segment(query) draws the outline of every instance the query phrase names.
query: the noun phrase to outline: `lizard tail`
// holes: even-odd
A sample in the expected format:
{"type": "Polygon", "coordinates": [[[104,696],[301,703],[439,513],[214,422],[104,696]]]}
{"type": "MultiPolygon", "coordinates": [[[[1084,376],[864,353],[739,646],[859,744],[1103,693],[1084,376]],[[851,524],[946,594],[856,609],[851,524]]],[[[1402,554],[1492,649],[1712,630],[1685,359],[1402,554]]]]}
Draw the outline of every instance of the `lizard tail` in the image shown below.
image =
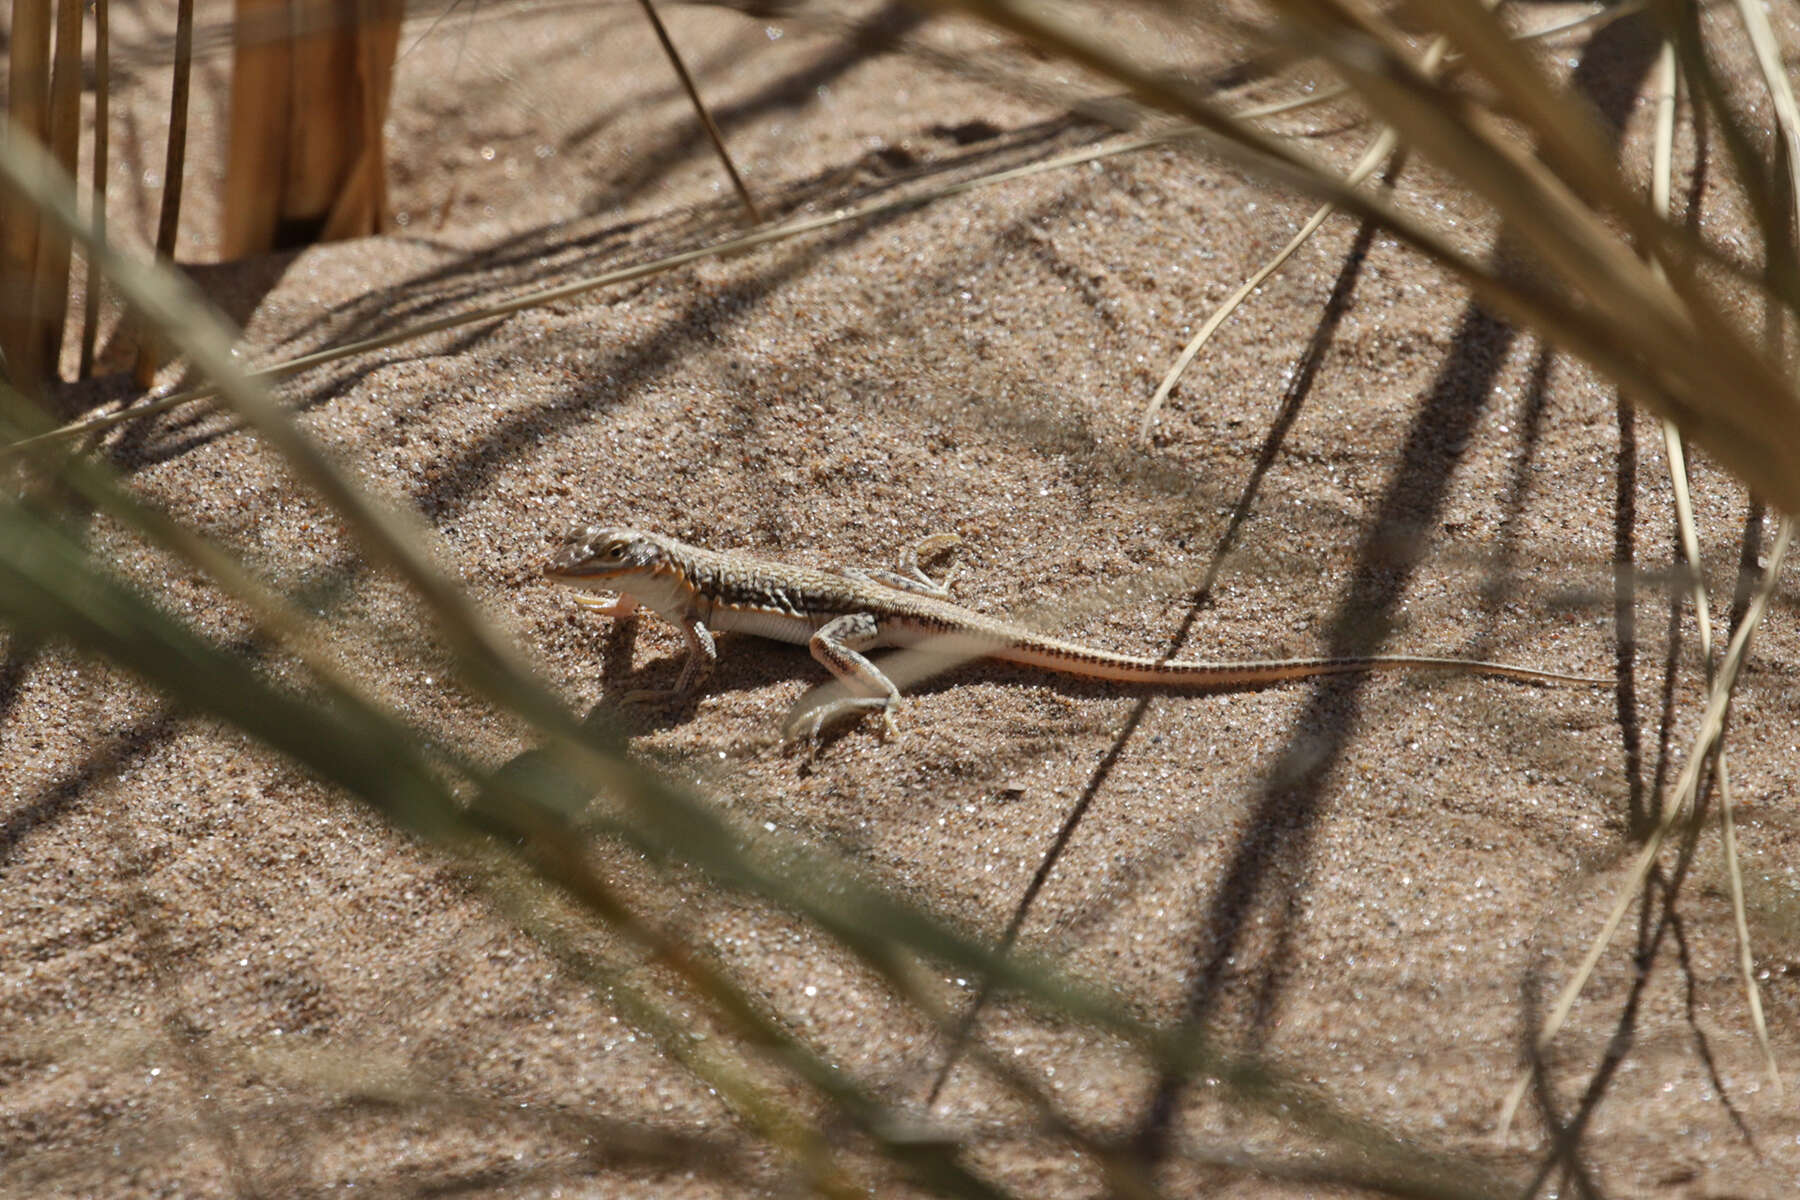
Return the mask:
{"type": "Polygon", "coordinates": [[[1438,671],[1492,675],[1539,683],[1608,686],[1615,680],[1487,661],[1431,656],[1394,655],[1334,658],[1307,658],[1210,662],[1177,660],[1163,661],[1111,653],[1049,639],[988,649],[989,656],[1060,673],[1132,683],[1195,688],[1224,688],[1253,686],[1315,676],[1380,671],[1438,671]]]}

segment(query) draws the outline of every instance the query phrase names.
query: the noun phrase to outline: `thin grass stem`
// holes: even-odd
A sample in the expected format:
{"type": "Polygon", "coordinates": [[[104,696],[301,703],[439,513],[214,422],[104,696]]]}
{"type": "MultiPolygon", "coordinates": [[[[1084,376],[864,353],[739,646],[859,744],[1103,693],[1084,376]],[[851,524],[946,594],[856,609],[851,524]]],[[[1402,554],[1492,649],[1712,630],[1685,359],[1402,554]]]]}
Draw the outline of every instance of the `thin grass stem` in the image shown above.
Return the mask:
{"type": "MultiPolygon", "coordinates": [[[[95,0],[95,123],[93,132],[89,214],[98,240],[106,240],[106,207],[109,167],[110,99],[110,0],[95,0]]],[[[101,277],[96,260],[90,255],[85,255],[84,307],[77,378],[89,378],[93,372],[102,294],[101,277]]]]}
{"type": "Polygon", "coordinates": [[[761,224],[762,217],[730,154],[723,137],[708,107],[701,96],[679,52],[651,0],[637,0],[679,79],[698,117],[752,224],[761,224]]]}

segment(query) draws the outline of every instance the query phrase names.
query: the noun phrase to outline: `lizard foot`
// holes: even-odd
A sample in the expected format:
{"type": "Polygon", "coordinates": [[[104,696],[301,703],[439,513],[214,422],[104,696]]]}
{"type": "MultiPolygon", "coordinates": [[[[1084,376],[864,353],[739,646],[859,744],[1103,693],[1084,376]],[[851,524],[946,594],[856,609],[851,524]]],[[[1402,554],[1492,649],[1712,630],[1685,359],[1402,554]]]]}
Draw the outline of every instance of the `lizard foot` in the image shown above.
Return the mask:
{"type": "Polygon", "coordinates": [[[899,729],[893,713],[894,705],[886,698],[855,697],[839,699],[815,706],[789,719],[784,728],[784,734],[789,742],[807,741],[816,744],[825,727],[841,720],[867,712],[880,711],[882,719],[882,740],[887,741],[899,736],[899,729]]]}

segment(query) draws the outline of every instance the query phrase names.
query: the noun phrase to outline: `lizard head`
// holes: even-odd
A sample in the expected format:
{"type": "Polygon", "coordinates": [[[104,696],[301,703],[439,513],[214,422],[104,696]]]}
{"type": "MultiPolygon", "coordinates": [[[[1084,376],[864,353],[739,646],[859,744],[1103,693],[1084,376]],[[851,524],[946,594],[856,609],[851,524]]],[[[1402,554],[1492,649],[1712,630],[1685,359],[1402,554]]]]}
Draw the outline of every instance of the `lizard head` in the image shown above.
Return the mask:
{"type": "Polygon", "coordinates": [[[650,534],[626,528],[594,526],[582,526],[571,531],[545,568],[545,574],[552,579],[578,586],[614,587],[619,578],[656,573],[667,564],[668,554],[660,539],[650,534]]]}

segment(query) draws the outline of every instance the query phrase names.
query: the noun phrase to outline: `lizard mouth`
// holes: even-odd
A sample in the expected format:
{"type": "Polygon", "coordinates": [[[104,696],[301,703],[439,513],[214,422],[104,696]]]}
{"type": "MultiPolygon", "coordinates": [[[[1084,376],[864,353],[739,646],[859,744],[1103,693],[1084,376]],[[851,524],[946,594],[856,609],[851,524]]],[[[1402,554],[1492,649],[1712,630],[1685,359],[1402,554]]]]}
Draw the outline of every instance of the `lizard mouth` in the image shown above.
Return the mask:
{"type": "Polygon", "coordinates": [[[575,581],[601,578],[613,573],[605,568],[586,567],[560,554],[542,567],[542,574],[549,578],[568,581],[575,581]]]}

